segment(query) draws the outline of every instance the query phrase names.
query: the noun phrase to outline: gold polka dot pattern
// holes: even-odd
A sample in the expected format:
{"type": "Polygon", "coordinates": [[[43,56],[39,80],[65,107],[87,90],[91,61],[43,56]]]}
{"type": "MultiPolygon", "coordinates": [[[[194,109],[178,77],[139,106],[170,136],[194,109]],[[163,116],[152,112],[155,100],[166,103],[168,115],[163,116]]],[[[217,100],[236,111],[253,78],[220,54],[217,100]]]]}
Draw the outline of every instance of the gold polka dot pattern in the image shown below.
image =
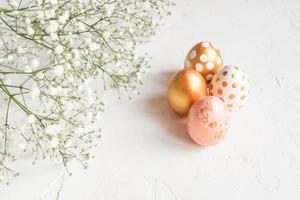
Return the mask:
{"type": "Polygon", "coordinates": [[[210,82],[213,76],[218,70],[222,69],[223,62],[222,60],[220,51],[216,48],[214,47],[212,43],[208,42],[201,42],[197,44],[189,51],[189,52],[186,58],[185,63],[185,67],[188,68],[193,68],[202,74],[205,79],[209,82],[210,82]]]}
{"type": "Polygon", "coordinates": [[[213,77],[210,84],[210,95],[219,97],[219,98],[223,100],[229,111],[236,111],[243,106],[245,100],[248,95],[249,91],[249,85],[247,76],[242,69],[236,66],[225,66],[225,67],[216,73],[213,77]]]}

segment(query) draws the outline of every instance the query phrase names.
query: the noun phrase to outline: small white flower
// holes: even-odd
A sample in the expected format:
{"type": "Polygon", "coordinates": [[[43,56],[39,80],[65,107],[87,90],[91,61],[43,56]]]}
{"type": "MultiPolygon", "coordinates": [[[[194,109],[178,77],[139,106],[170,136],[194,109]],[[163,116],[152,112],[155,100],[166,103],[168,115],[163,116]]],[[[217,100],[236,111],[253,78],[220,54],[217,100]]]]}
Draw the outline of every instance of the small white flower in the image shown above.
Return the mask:
{"type": "Polygon", "coordinates": [[[147,1],[145,2],[143,7],[147,10],[151,8],[151,6],[147,1]]]}
{"type": "Polygon", "coordinates": [[[85,43],[86,45],[90,45],[90,44],[92,41],[93,40],[89,37],[85,39],[85,43]]]}
{"type": "Polygon", "coordinates": [[[101,113],[97,113],[96,117],[95,118],[97,122],[98,122],[102,120],[102,114],[101,113]]]}
{"type": "Polygon", "coordinates": [[[87,105],[91,106],[89,105],[91,105],[95,102],[95,98],[91,96],[89,96],[87,100],[87,105]]]}
{"type": "Polygon", "coordinates": [[[65,145],[67,146],[71,146],[73,143],[70,139],[66,141],[65,145]]]}
{"type": "Polygon", "coordinates": [[[53,125],[48,125],[44,130],[46,134],[52,135],[54,132],[54,130],[53,125]]]}
{"type": "Polygon", "coordinates": [[[73,65],[76,67],[79,67],[81,64],[80,60],[78,59],[73,61],[73,65]]]}
{"type": "Polygon", "coordinates": [[[135,95],[136,95],[140,92],[138,90],[134,90],[131,92],[135,95]]]}
{"type": "Polygon", "coordinates": [[[14,0],[10,0],[9,3],[12,7],[17,8],[19,4],[19,3],[14,0]]]}
{"type": "Polygon", "coordinates": [[[20,46],[18,46],[17,49],[18,54],[23,54],[25,52],[23,48],[20,46]]]}
{"type": "Polygon", "coordinates": [[[43,11],[37,11],[37,18],[41,20],[44,19],[45,16],[43,11]]]}
{"type": "Polygon", "coordinates": [[[54,139],[51,139],[49,144],[51,148],[55,148],[58,147],[59,143],[59,140],[56,138],[52,138],[54,139]]]}
{"type": "Polygon", "coordinates": [[[47,19],[52,18],[56,15],[55,10],[53,9],[48,9],[50,10],[46,10],[44,14],[45,14],[45,16],[47,19]]]}
{"type": "Polygon", "coordinates": [[[66,12],[64,14],[59,16],[58,18],[58,22],[61,24],[65,24],[69,18],[69,14],[70,13],[66,12]]]}
{"type": "Polygon", "coordinates": [[[54,67],[54,72],[56,76],[62,76],[64,73],[64,66],[62,65],[58,65],[54,67]]]}
{"type": "Polygon", "coordinates": [[[50,4],[54,5],[58,4],[58,0],[49,0],[50,4]]]}
{"type": "Polygon", "coordinates": [[[70,15],[71,14],[67,11],[65,11],[63,15],[65,16],[65,18],[69,19],[70,15]]]}
{"type": "Polygon", "coordinates": [[[52,40],[55,40],[53,41],[59,40],[58,34],[56,33],[50,33],[50,38],[51,36],[52,40]]]}
{"type": "Polygon", "coordinates": [[[32,27],[28,26],[26,29],[28,35],[32,36],[33,34],[34,36],[35,31],[32,27]]]}
{"type": "Polygon", "coordinates": [[[84,31],[86,29],[84,24],[81,22],[80,22],[77,24],[78,28],[79,31],[84,31]]]}
{"type": "Polygon", "coordinates": [[[75,80],[73,76],[69,76],[68,79],[69,82],[73,82],[75,80]]]}
{"type": "Polygon", "coordinates": [[[31,19],[30,18],[26,18],[25,21],[25,22],[27,25],[31,23],[31,19]]]}
{"type": "Polygon", "coordinates": [[[58,22],[53,20],[49,22],[46,27],[46,32],[49,33],[54,33],[58,31],[59,25],[60,24],[56,23],[58,22]]]}
{"type": "Polygon", "coordinates": [[[53,159],[54,162],[58,164],[61,164],[63,161],[62,157],[60,155],[56,155],[53,159]]]}
{"type": "Polygon", "coordinates": [[[111,16],[114,10],[115,9],[113,5],[109,4],[108,3],[105,7],[105,11],[106,15],[111,16]]]}
{"type": "Polygon", "coordinates": [[[49,94],[53,95],[57,95],[58,93],[57,89],[54,87],[50,87],[48,93],[49,91],[49,94]]]}
{"type": "Polygon", "coordinates": [[[67,103],[63,106],[65,107],[67,112],[71,112],[74,108],[74,105],[73,104],[68,102],[69,103],[67,103]]]}
{"type": "Polygon", "coordinates": [[[132,49],[134,47],[134,43],[130,41],[126,44],[127,49],[132,49]]]}
{"type": "Polygon", "coordinates": [[[24,57],[26,56],[22,57],[21,56],[21,60],[24,64],[29,62],[29,61],[28,57],[24,57]]]}
{"type": "MultiPolygon", "coordinates": [[[[72,69],[72,65],[70,63],[66,63],[65,65],[66,69],[72,69]]],[[[74,76],[70,76],[68,77],[72,77],[74,76]]]]}
{"type": "Polygon", "coordinates": [[[77,59],[75,60],[80,59],[80,51],[77,49],[73,49],[72,53],[73,51],[73,55],[74,59],[77,59]]]}
{"type": "Polygon", "coordinates": [[[95,51],[99,50],[99,45],[97,43],[91,42],[93,43],[90,43],[89,47],[91,51],[95,51]]]}
{"type": "Polygon", "coordinates": [[[40,66],[38,65],[40,64],[38,59],[34,59],[32,60],[31,60],[30,64],[32,68],[33,69],[35,69],[40,66]]]}
{"type": "Polygon", "coordinates": [[[22,142],[23,143],[19,143],[19,145],[18,145],[21,150],[25,150],[26,148],[26,144],[22,142]]]}
{"type": "Polygon", "coordinates": [[[70,53],[66,53],[65,52],[64,57],[66,60],[70,60],[72,58],[72,54],[70,53]]]}
{"type": "Polygon", "coordinates": [[[7,59],[9,62],[13,61],[14,57],[13,55],[8,55],[7,59]]]}
{"type": "Polygon", "coordinates": [[[104,60],[108,58],[109,56],[105,51],[104,53],[103,51],[102,56],[104,60]]]}
{"type": "Polygon", "coordinates": [[[82,134],[84,131],[84,129],[80,127],[74,130],[76,131],[73,131],[77,134],[82,134]]]}
{"type": "Polygon", "coordinates": [[[28,114],[27,121],[30,125],[31,124],[35,123],[36,119],[36,117],[32,114],[30,114],[29,116],[28,114]]]}
{"type": "Polygon", "coordinates": [[[123,18],[127,21],[131,18],[129,17],[131,16],[127,15],[123,18]]]}
{"type": "Polygon", "coordinates": [[[56,88],[57,92],[57,94],[61,94],[63,90],[63,89],[59,84],[56,88]]]}
{"type": "Polygon", "coordinates": [[[103,98],[103,99],[100,100],[100,102],[104,105],[108,104],[107,103],[107,100],[103,98]]]}
{"type": "Polygon", "coordinates": [[[68,20],[65,16],[61,15],[60,17],[59,15],[58,22],[61,24],[67,23],[65,22],[68,20]]]}
{"type": "Polygon", "coordinates": [[[132,34],[134,33],[134,29],[133,28],[129,28],[128,31],[131,35],[132,34]]]}
{"type": "Polygon", "coordinates": [[[87,86],[92,82],[92,79],[91,78],[87,78],[84,82],[84,85],[87,86]]]}
{"type": "Polygon", "coordinates": [[[43,72],[39,72],[36,74],[37,78],[42,79],[43,79],[45,75],[44,74],[43,72]]]}
{"type": "Polygon", "coordinates": [[[86,116],[85,121],[87,124],[91,122],[93,118],[93,114],[89,112],[88,112],[86,116]]]}
{"type": "Polygon", "coordinates": [[[102,34],[105,39],[109,39],[111,35],[110,34],[108,31],[104,31],[103,34],[102,34]]]}
{"type": "Polygon", "coordinates": [[[79,85],[78,87],[78,91],[81,92],[85,91],[85,87],[83,85],[79,85]]]}
{"type": "Polygon", "coordinates": [[[11,85],[12,83],[12,81],[8,78],[6,77],[4,80],[4,81],[7,85],[11,85]]]}
{"type": "Polygon", "coordinates": [[[64,128],[60,125],[54,124],[53,125],[49,125],[44,129],[46,130],[44,130],[46,134],[52,135],[56,135],[64,128]]]}
{"type": "Polygon", "coordinates": [[[58,44],[55,48],[55,53],[58,54],[62,54],[64,50],[63,46],[59,45],[58,44]]]}
{"type": "Polygon", "coordinates": [[[28,65],[25,65],[24,67],[24,71],[28,73],[32,72],[32,67],[28,65]]]}
{"type": "Polygon", "coordinates": [[[35,86],[33,86],[31,90],[31,96],[34,98],[38,97],[40,95],[40,91],[39,87],[35,86]]]}

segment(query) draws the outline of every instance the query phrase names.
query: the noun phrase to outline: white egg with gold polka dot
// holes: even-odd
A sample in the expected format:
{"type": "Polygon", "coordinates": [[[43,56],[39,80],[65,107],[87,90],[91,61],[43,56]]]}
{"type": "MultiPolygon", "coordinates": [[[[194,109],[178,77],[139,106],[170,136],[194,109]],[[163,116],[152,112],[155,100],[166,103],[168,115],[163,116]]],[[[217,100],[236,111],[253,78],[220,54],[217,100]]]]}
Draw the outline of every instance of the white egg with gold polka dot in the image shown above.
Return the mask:
{"type": "Polygon", "coordinates": [[[233,66],[229,65],[218,71],[213,77],[210,83],[210,95],[218,97],[223,100],[225,104],[229,111],[236,111],[240,109],[243,105],[249,93],[249,84],[247,76],[244,71],[240,68],[236,66],[233,66]]]}
{"type": "Polygon", "coordinates": [[[201,42],[197,44],[191,49],[186,57],[185,62],[185,67],[188,68],[193,68],[203,75],[203,76],[209,83],[213,76],[218,70],[222,69],[222,65],[223,63],[220,51],[211,43],[209,42],[201,42]]]}

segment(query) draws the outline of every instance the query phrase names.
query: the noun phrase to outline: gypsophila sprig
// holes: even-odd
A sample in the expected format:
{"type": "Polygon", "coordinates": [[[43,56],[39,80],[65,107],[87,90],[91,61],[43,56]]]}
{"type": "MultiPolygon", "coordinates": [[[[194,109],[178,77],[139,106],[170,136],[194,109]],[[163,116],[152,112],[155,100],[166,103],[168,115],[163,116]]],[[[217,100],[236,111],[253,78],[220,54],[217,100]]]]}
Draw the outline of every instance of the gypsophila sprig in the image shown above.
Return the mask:
{"type": "Polygon", "coordinates": [[[0,1],[0,89],[1,93],[0,144],[0,179],[7,183],[11,176],[17,176],[18,172],[11,167],[13,161],[20,155],[19,150],[32,153],[33,157],[33,163],[41,159],[49,159],[62,164],[67,168],[70,160],[77,160],[86,168],[87,162],[92,156],[90,150],[96,146],[100,131],[96,124],[103,110],[102,94],[104,89],[115,88],[121,93],[125,92],[131,97],[142,83],[142,76],[148,66],[147,60],[143,57],[137,57],[135,53],[137,45],[145,41],[155,34],[155,30],[163,17],[169,14],[168,8],[173,4],[170,0],[8,0],[0,1]],[[97,89],[91,89],[89,82],[100,77],[103,81],[103,85],[97,89]]]}

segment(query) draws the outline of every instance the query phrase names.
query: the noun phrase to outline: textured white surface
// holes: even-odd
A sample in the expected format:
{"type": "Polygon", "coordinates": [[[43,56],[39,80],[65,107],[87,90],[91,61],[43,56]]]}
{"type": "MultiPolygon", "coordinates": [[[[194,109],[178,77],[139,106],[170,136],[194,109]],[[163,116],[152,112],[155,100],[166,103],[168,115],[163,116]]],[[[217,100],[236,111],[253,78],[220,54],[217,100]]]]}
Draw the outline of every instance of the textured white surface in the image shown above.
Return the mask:
{"type": "MultiPolygon", "coordinates": [[[[300,0],[258,0],[254,1],[242,0],[218,0],[178,0],[172,16],[151,43],[144,47],[153,57],[153,68],[146,78],[145,84],[140,97],[133,101],[122,101],[108,107],[103,120],[103,137],[96,152],[97,157],[90,164],[89,170],[73,169],[74,175],[71,177],[65,176],[65,182],[60,194],[60,200],[100,200],[115,200],[119,199],[142,200],[169,200],[256,199],[284,199],[295,200],[300,198],[300,40],[300,0]],[[194,44],[203,40],[211,41],[221,49],[225,64],[236,64],[247,70],[252,88],[250,97],[245,107],[239,112],[232,115],[231,131],[227,138],[219,145],[205,149],[196,147],[186,135],[184,121],[172,113],[167,105],[165,93],[168,82],[172,74],[183,67],[183,62],[187,52],[194,44]]],[[[55,199],[60,186],[62,172],[60,168],[43,164],[33,167],[24,160],[22,164],[24,173],[18,178],[13,180],[11,186],[0,189],[0,200],[16,200],[55,199]]]]}

